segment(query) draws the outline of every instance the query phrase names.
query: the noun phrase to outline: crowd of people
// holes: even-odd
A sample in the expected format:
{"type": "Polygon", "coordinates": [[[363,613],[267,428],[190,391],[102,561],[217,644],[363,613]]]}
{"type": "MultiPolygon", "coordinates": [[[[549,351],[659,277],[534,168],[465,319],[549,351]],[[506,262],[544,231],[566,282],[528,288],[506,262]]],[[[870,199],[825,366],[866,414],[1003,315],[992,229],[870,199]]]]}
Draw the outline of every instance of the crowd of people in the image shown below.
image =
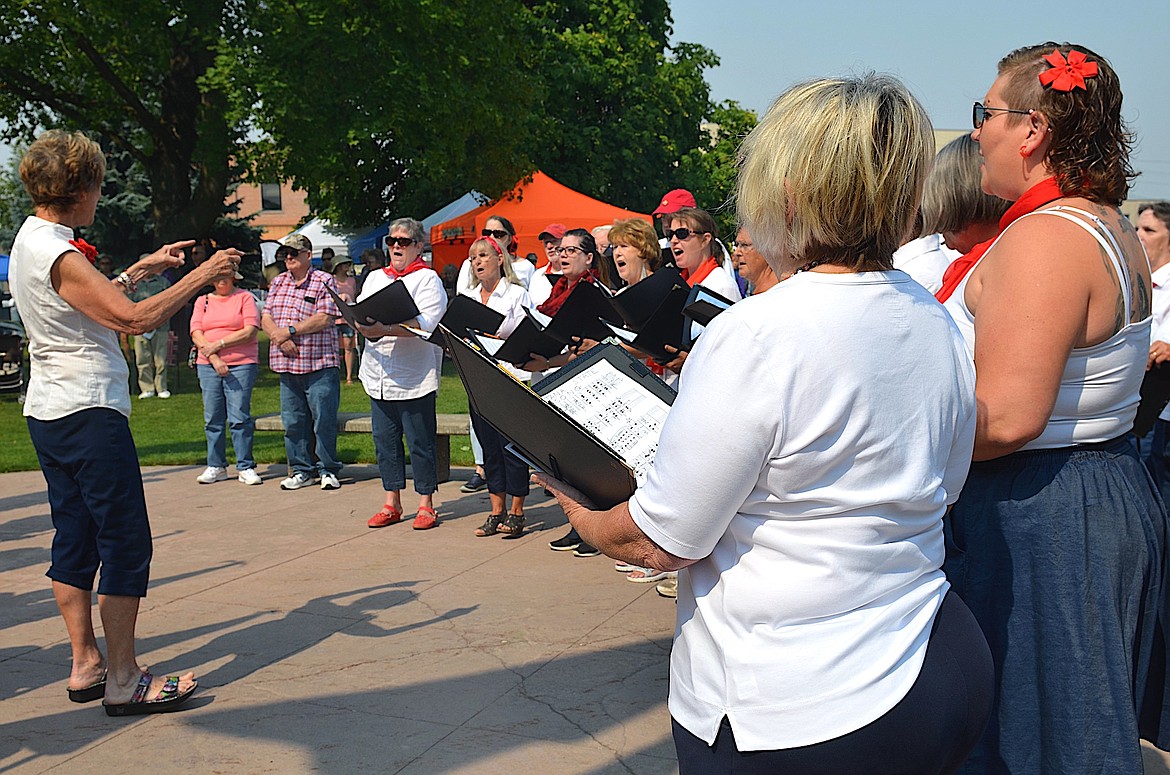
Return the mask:
{"type": "MultiPolygon", "coordinates": [[[[873,75],[808,81],[783,92],[742,144],[737,164],[737,230],[728,250],[711,215],[681,188],[667,193],[653,216],[579,229],[552,222],[540,234],[541,252],[525,255],[509,220],[490,214],[461,266],[442,277],[424,260],[425,232],[412,217],[391,222],[383,263],[354,278],[348,258],[313,270],[310,241],[296,234],[281,247],[263,310],[234,285],[240,253],[212,251],[178,282],[140,293],[148,280],[179,264],[189,243],[168,244],[110,280],[91,264],[72,230],[91,224],[105,165],[99,149],[81,134],[49,131],[30,147],[19,170],[36,208],[12,247],[13,294],[25,315],[33,367],[24,413],[48,483],[55,533],[50,579],[73,649],[70,700],[101,699],[112,716],[173,709],[196,691],[193,674],[155,678],[134,659],[134,619],[149,576],[150,540],[140,474],[128,426],[127,368],[116,335],[154,331],[199,290],[189,321],[205,407],[209,483],[227,479],[226,430],[231,432],[239,481],[255,485],[249,398],[258,367],[258,330],[270,340],[269,367],[278,373],[289,473],[280,488],[340,487],[336,442],[341,373],[368,393],[384,502],[367,524],[378,529],[403,521],[406,441],[418,500],[414,529],[436,527],[435,410],[443,350],[429,340],[454,296],[464,296],[501,314],[504,338],[531,312],[554,317],[579,284],[599,284],[619,294],[667,267],[732,302],[687,350],[656,359],[623,345],[678,391],[646,482],[625,502],[603,511],[562,481],[531,473],[484,418],[471,414],[477,470],[463,491],[487,490],[490,508],[475,536],[522,536],[530,480],[554,494],[572,527],[549,546],[584,557],[606,554],[631,582],[653,582],[679,602],[668,701],[681,772],[1142,773],[1141,738],[1170,746],[1166,645],[1170,408],[1143,440],[1131,434],[1145,374],[1170,358],[1170,202],[1144,205],[1134,227],[1120,210],[1133,174],[1117,76],[1106,59],[1082,46],[1048,43],[1010,52],[973,113],[973,131],[935,153],[930,120],[910,91],[895,78],[873,75]],[[400,282],[419,312],[400,323],[345,326],[334,298],[360,302],[400,282]],[[98,569],[107,657],[99,651],[88,611],[98,569]]],[[[505,366],[519,380],[539,379],[597,344],[581,337],[560,353],[505,366]]],[[[166,391],[158,381],[140,382],[141,395],[166,391]]]]}

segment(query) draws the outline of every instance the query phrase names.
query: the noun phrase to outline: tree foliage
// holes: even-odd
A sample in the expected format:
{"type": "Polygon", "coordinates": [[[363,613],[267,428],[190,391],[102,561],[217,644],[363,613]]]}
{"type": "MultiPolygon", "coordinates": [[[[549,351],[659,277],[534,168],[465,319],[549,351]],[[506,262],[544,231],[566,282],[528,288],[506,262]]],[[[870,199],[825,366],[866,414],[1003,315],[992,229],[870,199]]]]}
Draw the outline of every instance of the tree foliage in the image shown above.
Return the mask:
{"type": "Polygon", "coordinates": [[[233,51],[245,42],[243,15],[247,0],[86,0],[85,4],[65,0],[22,0],[0,4],[0,114],[9,123],[4,137],[29,139],[40,127],[69,126],[95,132],[140,164],[149,181],[152,218],[160,240],[206,234],[223,211],[224,195],[233,176],[232,156],[247,127],[248,108],[255,99],[238,69],[233,51]]]}
{"type": "Polygon", "coordinates": [[[742,140],[756,126],[758,119],[754,111],[743,108],[734,101],[726,101],[716,106],[710,115],[710,122],[707,126],[709,142],[693,149],[683,156],[678,167],[682,185],[694,194],[698,203],[713,214],[719,224],[721,236],[732,240],[737,226],[735,216],[733,199],[736,177],[735,160],[742,140]]]}

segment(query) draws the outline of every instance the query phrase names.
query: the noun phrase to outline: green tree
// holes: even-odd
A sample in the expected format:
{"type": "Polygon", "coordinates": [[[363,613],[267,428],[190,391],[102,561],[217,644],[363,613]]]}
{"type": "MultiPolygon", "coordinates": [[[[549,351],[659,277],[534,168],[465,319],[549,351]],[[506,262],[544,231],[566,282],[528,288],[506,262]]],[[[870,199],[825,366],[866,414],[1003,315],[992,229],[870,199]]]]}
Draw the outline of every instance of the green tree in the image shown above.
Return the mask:
{"type": "Polygon", "coordinates": [[[20,180],[18,172],[19,158],[24,148],[16,148],[6,168],[0,172],[0,253],[8,254],[16,234],[27,216],[33,211],[32,203],[20,180]]]}
{"type": "Polygon", "coordinates": [[[705,142],[699,126],[710,112],[709,89],[703,71],[719,63],[714,53],[699,45],[683,43],[670,47],[671,19],[667,0],[561,0],[529,4],[534,34],[541,44],[531,68],[546,89],[538,148],[532,153],[542,170],[571,187],[617,205],[646,212],[651,211],[665,191],[681,186],[677,167],[682,157],[705,142]]]}
{"type": "Polygon", "coordinates": [[[246,43],[245,0],[177,0],[165,4],[152,0],[23,0],[0,4],[0,115],[8,121],[5,138],[30,138],[42,126],[72,126],[95,132],[139,162],[150,184],[151,214],[159,240],[206,234],[223,211],[224,196],[233,176],[232,157],[247,127],[246,120],[254,97],[236,63],[238,48],[246,43]]]}
{"type": "Polygon", "coordinates": [[[704,127],[708,141],[685,154],[679,162],[680,185],[691,191],[699,204],[714,215],[720,227],[721,237],[733,239],[737,227],[733,199],[736,177],[736,156],[743,138],[756,126],[758,119],[754,111],[743,108],[735,101],[726,101],[715,106],[710,115],[709,122],[704,127]]]}

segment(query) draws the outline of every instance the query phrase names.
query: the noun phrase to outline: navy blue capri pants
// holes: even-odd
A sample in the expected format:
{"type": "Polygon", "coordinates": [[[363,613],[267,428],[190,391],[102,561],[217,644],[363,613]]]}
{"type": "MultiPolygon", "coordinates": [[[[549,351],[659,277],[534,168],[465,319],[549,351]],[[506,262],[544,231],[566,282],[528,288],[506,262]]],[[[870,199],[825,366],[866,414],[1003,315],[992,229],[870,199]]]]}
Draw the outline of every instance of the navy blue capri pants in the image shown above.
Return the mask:
{"type": "Polygon", "coordinates": [[[99,594],[145,598],[149,577],[152,543],[138,457],[126,417],[113,409],[93,407],[49,422],[27,417],[30,435],[48,486],[48,496],[55,533],[52,544],[50,568],[46,575],[55,581],[84,590],[91,590],[100,565],[99,594]]]}

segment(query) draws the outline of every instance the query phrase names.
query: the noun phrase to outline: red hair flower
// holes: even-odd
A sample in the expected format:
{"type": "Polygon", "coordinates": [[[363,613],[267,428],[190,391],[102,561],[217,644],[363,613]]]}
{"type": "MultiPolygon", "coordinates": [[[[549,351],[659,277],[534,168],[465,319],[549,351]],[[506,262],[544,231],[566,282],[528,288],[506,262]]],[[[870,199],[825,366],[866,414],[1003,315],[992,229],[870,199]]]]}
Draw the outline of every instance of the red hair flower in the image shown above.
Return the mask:
{"type": "Polygon", "coordinates": [[[1050,69],[1039,74],[1039,80],[1045,86],[1049,86],[1058,91],[1069,92],[1076,88],[1086,89],[1085,79],[1096,76],[1098,72],[1098,63],[1088,60],[1086,54],[1074,49],[1070,51],[1066,61],[1057,48],[1051,53],[1046,55],[1042,58],[1052,65],[1050,69]]]}
{"type": "Polygon", "coordinates": [[[84,255],[91,264],[95,265],[99,255],[98,249],[81,238],[68,241],[73,246],[83,255],[84,255]]]}

